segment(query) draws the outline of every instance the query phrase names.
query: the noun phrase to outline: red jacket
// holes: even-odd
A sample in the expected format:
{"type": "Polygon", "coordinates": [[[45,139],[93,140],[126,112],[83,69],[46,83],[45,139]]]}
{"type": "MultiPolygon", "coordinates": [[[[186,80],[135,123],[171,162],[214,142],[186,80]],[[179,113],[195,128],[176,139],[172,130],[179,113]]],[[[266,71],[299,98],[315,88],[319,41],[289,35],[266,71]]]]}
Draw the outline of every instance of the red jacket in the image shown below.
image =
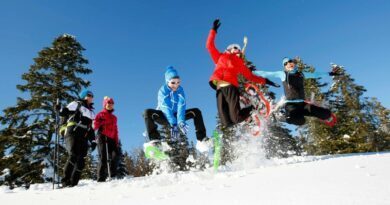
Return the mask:
{"type": "Polygon", "coordinates": [[[118,133],[117,120],[116,116],[111,112],[105,109],[102,110],[102,111],[98,113],[95,119],[94,124],[94,128],[95,130],[99,130],[100,133],[114,140],[118,146],[119,142],[118,133]]]}
{"type": "Polygon", "coordinates": [[[216,84],[215,86],[214,81],[224,81],[229,83],[237,87],[239,86],[238,79],[239,74],[241,74],[248,80],[257,83],[261,84],[265,84],[265,79],[261,77],[256,76],[247,68],[243,59],[239,57],[235,54],[228,53],[226,52],[221,54],[215,46],[215,42],[216,32],[212,29],[210,32],[207,40],[206,47],[210,53],[211,57],[216,65],[215,69],[210,79],[210,84],[213,89],[216,89],[216,84]]]}

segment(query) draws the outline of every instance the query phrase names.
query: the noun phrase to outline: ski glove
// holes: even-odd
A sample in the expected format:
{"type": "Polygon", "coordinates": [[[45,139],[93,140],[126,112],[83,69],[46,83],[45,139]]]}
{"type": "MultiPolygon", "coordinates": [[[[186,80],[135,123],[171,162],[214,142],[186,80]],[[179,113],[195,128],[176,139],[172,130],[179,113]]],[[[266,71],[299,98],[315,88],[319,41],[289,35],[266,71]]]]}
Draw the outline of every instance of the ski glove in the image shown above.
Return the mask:
{"type": "Polygon", "coordinates": [[[97,144],[95,140],[94,140],[92,141],[91,142],[91,146],[90,144],[91,152],[93,152],[96,148],[97,144]]]}
{"type": "Polygon", "coordinates": [[[179,130],[177,126],[175,125],[171,127],[171,138],[175,140],[178,139],[179,135],[179,130]]]}
{"type": "Polygon", "coordinates": [[[340,67],[336,66],[335,68],[334,66],[331,72],[329,72],[329,76],[339,76],[343,74],[340,72],[340,67]]]}
{"type": "Polygon", "coordinates": [[[189,128],[189,126],[184,122],[180,122],[179,125],[180,130],[181,130],[184,135],[187,135],[189,128]]]}
{"type": "Polygon", "coordinates": [[[340,76],[342,74],[334,72],[329,72],[329,76],[340,76]]]}
{"type": "Polygon", "coordinates": [[[217,20],[214,20],[212,29],[213,29],[216,33],[221,24],[219,19],[215,19],[217,20]]]}
{"type": "Polygon", "coordinates": [[[274,82],[269,80],[270,79],[265,78],[266,82],[266,84],[274,87],[280,87],[280,85],[274,82]]]}

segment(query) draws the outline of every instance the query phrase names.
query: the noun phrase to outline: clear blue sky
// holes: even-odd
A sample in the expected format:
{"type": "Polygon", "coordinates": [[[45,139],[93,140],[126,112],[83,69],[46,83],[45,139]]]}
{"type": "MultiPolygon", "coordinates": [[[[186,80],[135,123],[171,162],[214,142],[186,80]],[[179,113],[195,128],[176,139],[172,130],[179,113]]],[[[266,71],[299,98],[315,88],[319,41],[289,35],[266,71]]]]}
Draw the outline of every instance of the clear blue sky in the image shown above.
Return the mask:
{"type": "MultiPolygon", "coordinates": [[[[285,56],[301,56],[306,62],[315,66],[322,71],[328,70],[330,61],[344,65],[360,85],[365,86],[368,90],[365,96],[376,97],[388,108],[390,107],[389,83],[390,39],[390,1],[381,0],[311,0],[227,1],[178,1],[165,0],[97,1],[53,1],[49,0],[31,1],[12,0],[0,3],[0,100],[0,110],[16,104],[16,96],[21,96],[15,85],[22,83],[21,78],[22,73],[27,72],[37,54],[42,48],[50,45],[54,38],[61,34],[66,33],[74,35],[87,50],[84,54],[90,62],[89,66],[94,72],[86,78],[92,81],[92,90],[94,91],[97,111],[101,109],[102,98],[106,95],[112,96],[116,101],[116,111],[119,121],[120,137],[126,150],[139,146],[145,141],[142,134],[145,129],[142,113],[145,108],[156,108],[157,91],[164,82],[165,66],[174,65],[179,71],[187,97],[188,107],[199,107],[203,112],[209,136],[215,126],[216,108],[215,92],[208,86],[208,80],[214,68],[213,64],[205,48],[205,42],[214,18],[220,18],[222,22],[217,38],[217,47],[222,51],[228,44],[236,42],[241,43],[244,35],[248,36],[249,40],[247,56],[260,68],[267,70],[281,70],[281,59],[285,56]]],[[[195,139],[192,125],[190,139],[195,139]]]]}

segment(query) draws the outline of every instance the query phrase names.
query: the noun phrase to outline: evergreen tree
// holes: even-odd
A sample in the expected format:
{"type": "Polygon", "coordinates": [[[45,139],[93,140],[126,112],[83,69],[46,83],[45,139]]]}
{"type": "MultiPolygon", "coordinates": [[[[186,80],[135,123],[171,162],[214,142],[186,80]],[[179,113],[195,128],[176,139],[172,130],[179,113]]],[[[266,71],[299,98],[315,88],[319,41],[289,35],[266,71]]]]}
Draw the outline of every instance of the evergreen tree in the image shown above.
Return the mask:
{"type": "Polygon", "coordinates": [[[367,140],[367,149],[370,151],[375,151],[377,152],[382,151],[386,151],[390,150],[390,110],[385,108],[376,98],[365,99],[366,103],[364,113],[366,117],[366,120],[369,124],[369,134],[367,140]]]}
{"type": "Polygon", "coordinates": [[[117,177],[118,179],[122,179],[123,178],[129,174],[129,172],[126,166],[126,161],[125,154],[123,153],[121,141],[119,141],[119,146],[118,150],[119,160],[117,170],[117,177]]]}
{"type": "Polygon", "coordinates": [[[89,150],[85,160],[85,166],[82,173],[81,178],[82,179],[89,179],[96,180],[97,178],[97,162],[91,151],[89,150]]]}
{"type": "Polygon", "coordinates": [[[5,113],[0,118],[2,129],[0,132],[0,141],[2,144],[2,149],[6,148],[10,163],[5,166],[10,169],[11,177],[11,181],[16,184],[20,183],[25,184],[45,181],[41,170],[45,168],[45,160],[52,162],[54,142],[56,118],[55,104],[58,98],[62,104],[73,101],[82,87],[87,87],[90,83],[82,79],[79,75],[84,74],[89,74],[93,71],[84,66],[89,62],[83,56],[81,52],[85,50],[81,45],[73,36],[67,35],[61,35],[55,39],[50,47],[43,48],[38,54],[28,72],[21,75],[26,84],[17,85],[17,89],[25,94],[26,98],[18,97],[16,106],[7,108],[3,112],[5,113]]]}

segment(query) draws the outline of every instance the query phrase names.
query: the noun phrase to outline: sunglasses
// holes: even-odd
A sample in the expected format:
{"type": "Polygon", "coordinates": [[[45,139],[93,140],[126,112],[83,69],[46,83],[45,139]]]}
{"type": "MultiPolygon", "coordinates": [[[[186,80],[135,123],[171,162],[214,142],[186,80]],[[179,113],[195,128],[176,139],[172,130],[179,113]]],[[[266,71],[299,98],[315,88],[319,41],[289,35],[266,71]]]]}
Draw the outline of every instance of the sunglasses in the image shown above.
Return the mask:
{"type": "Polygon", "coordinates": [[[175,85],[176,84],[180,84],[180,81],[170,81],[170,84],[175,85]]]}
{"type": "Polygon", "coordinates": [[[291,60],[287,61],[284,65],[287,65],[287,63],[295,63],[293,64],[297,63],[293,60],[291,60]]]}
{"type": "Polygon", "coordinates": [[[93,98],[94,96],[90,94],[87,94],[87,97],[89,97],[93,98]]]}

